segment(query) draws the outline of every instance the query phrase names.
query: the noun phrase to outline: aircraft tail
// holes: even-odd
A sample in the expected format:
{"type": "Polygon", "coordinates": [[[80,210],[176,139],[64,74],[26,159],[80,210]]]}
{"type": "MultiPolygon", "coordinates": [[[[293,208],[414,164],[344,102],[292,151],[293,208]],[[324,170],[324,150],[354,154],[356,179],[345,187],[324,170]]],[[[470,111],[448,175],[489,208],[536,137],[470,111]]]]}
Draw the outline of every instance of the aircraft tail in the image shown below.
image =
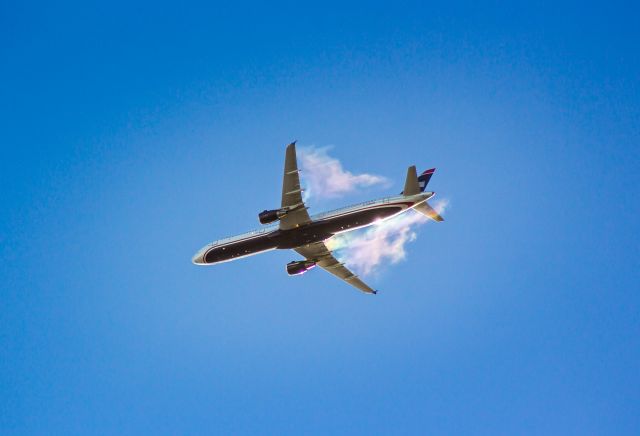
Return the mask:
{"type": "MultiPolygon", "coordinates": [[[[420,192],[424,192],[425,189],[435,171],[435,167],[424,171],[418,178],[415,165],[408,168],[404,189],[401,194],[406,196],[419,194],[420,192]]],[[[430,206],[426,201],[425,201],[412,208],[417,212],[435,221],[440,222],[444,221],[437,211],[430,206]]]]}
{"type": "Polygon", "coordinates": [[[432,168],[425,171],[419,176],[417,176],[416,167],[414,166],[410,166],[407,172],[407,177],[405,183],[405,187],[401,194],[404,195],[414,195],[424,191],[431,178],[435,171],[435,168],[432,168]]]}
{"type": "Polygon", "coordinates": [[[431,168],[423,172],[418,178],[419,185],[421,193],[422,191],[423,193],[425,189],[435,171],[435,168],[431,168]]]}
{"type": "Polygon", "coordinates": [[[415,211],[433,220],[433,221],[440,222],[444,221],[444,218],[441,217],[435,209],[434,209],[426,202],[421,203],[414,207],[415,211]]]}

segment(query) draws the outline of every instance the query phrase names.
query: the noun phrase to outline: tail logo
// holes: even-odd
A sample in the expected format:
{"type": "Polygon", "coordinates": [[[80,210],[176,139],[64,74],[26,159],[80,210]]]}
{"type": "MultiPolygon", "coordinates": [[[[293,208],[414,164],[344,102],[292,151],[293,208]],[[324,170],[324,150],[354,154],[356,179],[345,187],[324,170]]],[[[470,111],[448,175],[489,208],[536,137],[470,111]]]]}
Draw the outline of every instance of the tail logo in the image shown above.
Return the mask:
{"type": "Polygon", "coordinates": [[[435,171],[435,168],[432,168],[425,171],[418,177],[418,181],[419,187],[421,192],[424,192],[425,189],[435,171]]]}

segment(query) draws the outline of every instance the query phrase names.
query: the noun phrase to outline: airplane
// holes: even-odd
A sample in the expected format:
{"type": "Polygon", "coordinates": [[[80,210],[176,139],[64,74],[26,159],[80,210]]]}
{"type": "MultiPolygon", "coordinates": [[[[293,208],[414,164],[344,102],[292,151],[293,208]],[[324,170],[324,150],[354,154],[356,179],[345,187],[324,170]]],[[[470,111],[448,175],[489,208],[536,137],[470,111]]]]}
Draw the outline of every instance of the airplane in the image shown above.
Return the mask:
{"type": "Polygon", "coordinates": [[[428,169],[418,177],[415,166],[408,167],[404,189],[400,195],[373,200],[331,211],[310,216],[303,200],[296,155],[295,141],[286,147],[281,205],[278,209],[262,211],[257,215],[261,224],[268,225],[258,230],[219,240],[205,246],[194,255],[192,262],[198,265],[211,265],[239,259],[275,249],[292,249],[305,258],[286,264],[286,270],[289,275],[300,275],[317,266],[343,280],[350,285],[367,294],[378,293],[354,274],[341,262],[336,259],[325,243],[329,239],[335,235],[369,226],[411,210],[418,212],[435,221],[440,222],[445,220],[426,202],[436,194],[425,189],[436,169],[428,169]]]}

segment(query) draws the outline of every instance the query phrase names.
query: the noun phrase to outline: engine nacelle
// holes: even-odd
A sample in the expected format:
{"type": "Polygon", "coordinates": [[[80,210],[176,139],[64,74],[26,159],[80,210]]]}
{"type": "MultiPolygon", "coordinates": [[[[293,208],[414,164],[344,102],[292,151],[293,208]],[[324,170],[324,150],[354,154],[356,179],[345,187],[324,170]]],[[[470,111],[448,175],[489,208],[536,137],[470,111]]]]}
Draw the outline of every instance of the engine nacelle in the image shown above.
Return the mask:
{"type": "Polygon", "coordinates": [[[286,209],[278,209],[274,210],[265,210],[258,215],[260,223],[264,224],[268,224],[278,220],[285,216],[289,211],[286,209]]]}
{"type": "Polygon", "coordinates": [[[287,264],[286,268],[288,275],[298,275],[302,274],[315,267],[316,263],[312,261],[293,261],[287,264]]]}

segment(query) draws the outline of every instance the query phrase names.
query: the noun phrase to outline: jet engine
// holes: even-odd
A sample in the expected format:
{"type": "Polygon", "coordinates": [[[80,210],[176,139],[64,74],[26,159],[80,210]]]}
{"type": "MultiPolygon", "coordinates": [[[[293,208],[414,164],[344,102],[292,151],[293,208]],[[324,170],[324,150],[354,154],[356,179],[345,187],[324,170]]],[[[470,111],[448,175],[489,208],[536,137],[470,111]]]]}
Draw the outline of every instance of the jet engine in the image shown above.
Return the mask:
{"type": "Polygon", "coordinates": [[[293,261],[287,264],[286,268],[288,275],[298,275],[302,274],[315,267],[316,263],[312,261],[306,260],[308,261],[293,261]]]}
{"type": "Polygon", "coordinates": [[[270,210],[265,210],[258,215],[261,224],[268,224],[278,220],[284,217],[290,210],[283,208],[282,209],[270,210]]]}

